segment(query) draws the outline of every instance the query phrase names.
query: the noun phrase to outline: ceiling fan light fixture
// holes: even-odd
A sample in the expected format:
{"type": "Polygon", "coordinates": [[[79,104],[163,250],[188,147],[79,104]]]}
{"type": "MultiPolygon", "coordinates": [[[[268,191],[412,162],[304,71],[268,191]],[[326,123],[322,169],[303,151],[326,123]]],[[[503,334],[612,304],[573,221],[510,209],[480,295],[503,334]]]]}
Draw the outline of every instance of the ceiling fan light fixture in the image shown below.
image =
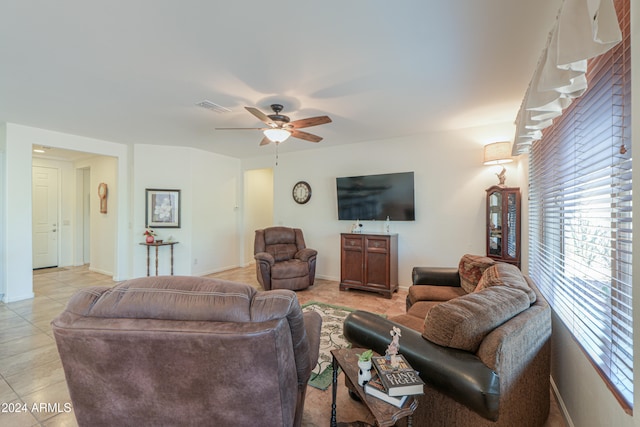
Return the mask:
{"type": "Polygon", "coordinates": [[[285,141],[291,136],[291,132],[285,129],[277,128],[273,128],[271,129],[267,129],[263,132],[266,137],[273,142],[280,143],[285,141]]]}

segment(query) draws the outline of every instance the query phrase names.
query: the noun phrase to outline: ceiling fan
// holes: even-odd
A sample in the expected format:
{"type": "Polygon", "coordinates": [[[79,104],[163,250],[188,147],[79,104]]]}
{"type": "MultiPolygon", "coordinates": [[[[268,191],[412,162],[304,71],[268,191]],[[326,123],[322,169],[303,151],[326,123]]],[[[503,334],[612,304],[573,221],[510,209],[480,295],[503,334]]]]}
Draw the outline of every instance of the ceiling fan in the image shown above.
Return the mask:
{"type": "Polygon", "coordinates": [[[260,143],[261,146],[273,142],[277,144],[283,142],[291,136],[300,139],[316,143],[321,141],[324,138],[298,129],[330,123],[333,121],[327,116],[320,116],[291,121],[288,116],[280,114],[283,108],[282,104],[272,104],[271,108],[275,114],[266,115],[255,107],[246,107],[244,108],[268,126],[269,127],[257,128],[216,128],[216,130],[263,130],[264,136],[260,143]]]}

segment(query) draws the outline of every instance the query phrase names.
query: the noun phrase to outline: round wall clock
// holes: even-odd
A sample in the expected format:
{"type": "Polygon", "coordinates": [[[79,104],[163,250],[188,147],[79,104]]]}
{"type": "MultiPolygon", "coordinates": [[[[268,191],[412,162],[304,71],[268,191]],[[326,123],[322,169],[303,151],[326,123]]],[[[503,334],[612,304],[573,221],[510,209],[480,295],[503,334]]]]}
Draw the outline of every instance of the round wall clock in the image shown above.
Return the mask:
{"type": "Polygon", "coordinates": [[[299,204],[305,204],[310,200],[311,196],[311,187],[307,182],[303,181],[298,181],[294,186],[292,191],[292,195],[295,202],[299,204]]]}

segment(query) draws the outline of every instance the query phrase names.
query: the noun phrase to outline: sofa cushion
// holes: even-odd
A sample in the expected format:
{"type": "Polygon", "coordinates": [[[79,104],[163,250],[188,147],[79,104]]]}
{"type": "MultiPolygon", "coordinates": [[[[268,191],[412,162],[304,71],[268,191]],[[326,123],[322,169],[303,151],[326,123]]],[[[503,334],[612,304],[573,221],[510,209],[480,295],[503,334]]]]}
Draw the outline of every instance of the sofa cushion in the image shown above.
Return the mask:
{"type": "Polygon", "coordinates": [[[470,293],[474,291],[485,270],[496,263],[494,260],[488,257],[468,254],[464,254],[461,259],[458,267],[461,287],[468,293],[470,293]]]}
{"type": "Polygon", "coordinates": [[[297,248],[295,244],[275,244],[267,246],[267,252],[271,253],[277,263],[278,262],[287,261],[293,258],[297,251],[297,248]]]}
{"type": "Polygon", "coordinates": [[[407,327],[415,331],[420,331],[424,324],[424,318],[418,317],[407,313],[407,314],[398,315],[391,318],[389,320],[407,327]]]}
{"type": "Polygon", "coordinates": [[[503,286],[501,287],[492,287],[476,292],[462,296],[453,300],[435,305],[429,311],[424,323],[422,336],[433,343],[443,346],[469,351],[475,353],[486,335],[494,329],[518,314],[530,307],[529,297],[521,290],[503,286]]]}
{"type": "Polygon", "coordinates": [[[273,256],[276,262],[286,261],[294,257],[294,256],[299,249],[297,245],[296,234],[295,229],[286,227],[271,227],[264,230],[264,236],[265,250],[273,256]]]}
{"type": "Polygon", "coordinates": [[[495,286],[505,286],[521,290],[527,294],[532,305],[536,300],[536,295],[529,285],[519,269],[513,265],[505,263],[496,263],[495,265],[485,270],[480,280],[476,289],[478,291],[495,286]]]}
{"type": "Polygon", "coordinates": [[[283,261],[277,263],[271,267],[271,272],[272,280],[285,279],[300,277],[307,277],[309,274],[309,268],[308,263],[300,261],[299,259],[292,259],[283,261]]]}
{"type": "MultiPolygon", "coordinates": [[[[422,323],[424,323],[424,320],[433,306],[440,304],[443,301],[421,301],[412,305],[406,313],[419,318],[420,318],[422,323]]],[[[422,325],[421,324],[416,330],[422,330],[422,325]]]]}
{"type": "Polygon", "coordinates": [[[409,301],[414,304],[420,301],[446,301],[467,294],[467,293],[462,287],[431,285],[413,285],[409,287],[408,293],[409,301]]]}
{"type": "Polygon", "coordinates": [[[86,317],[122,319],[150,319],[165,320],[247,322],[251,320],[251,311],[252,301],[257,291],[249,285],[218,279],[190,276],[151,276],[132,279],[120,283],[110,288],[91,288],[73,295],[69,301],[66,310],[86,317]]]}

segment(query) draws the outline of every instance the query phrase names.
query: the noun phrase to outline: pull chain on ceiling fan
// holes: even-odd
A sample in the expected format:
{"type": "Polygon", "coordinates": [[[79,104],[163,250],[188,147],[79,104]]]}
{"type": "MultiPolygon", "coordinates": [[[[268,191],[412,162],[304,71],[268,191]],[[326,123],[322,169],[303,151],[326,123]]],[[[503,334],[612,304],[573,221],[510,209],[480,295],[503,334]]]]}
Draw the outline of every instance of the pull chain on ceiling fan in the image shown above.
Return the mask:
{"type": "Polygon", "coordinates": [[[274,113],[268,115],[256,108],[252,107],[246,107],[244,108],[268,126],[264,128],[216,128],[216,130],[262,130],[265,137],[261,140],[260,145],[266,145],[272,142],[278,144],[287,140],[290,136],[296,138],[316,143],[321,141],[324,138],[298,129],[330,123],[333,121],[327,116],[320,116],[291,121],[288,116],[280,114],[283,108],[282,104],[272,104],[271,107],[274,113]]]}

